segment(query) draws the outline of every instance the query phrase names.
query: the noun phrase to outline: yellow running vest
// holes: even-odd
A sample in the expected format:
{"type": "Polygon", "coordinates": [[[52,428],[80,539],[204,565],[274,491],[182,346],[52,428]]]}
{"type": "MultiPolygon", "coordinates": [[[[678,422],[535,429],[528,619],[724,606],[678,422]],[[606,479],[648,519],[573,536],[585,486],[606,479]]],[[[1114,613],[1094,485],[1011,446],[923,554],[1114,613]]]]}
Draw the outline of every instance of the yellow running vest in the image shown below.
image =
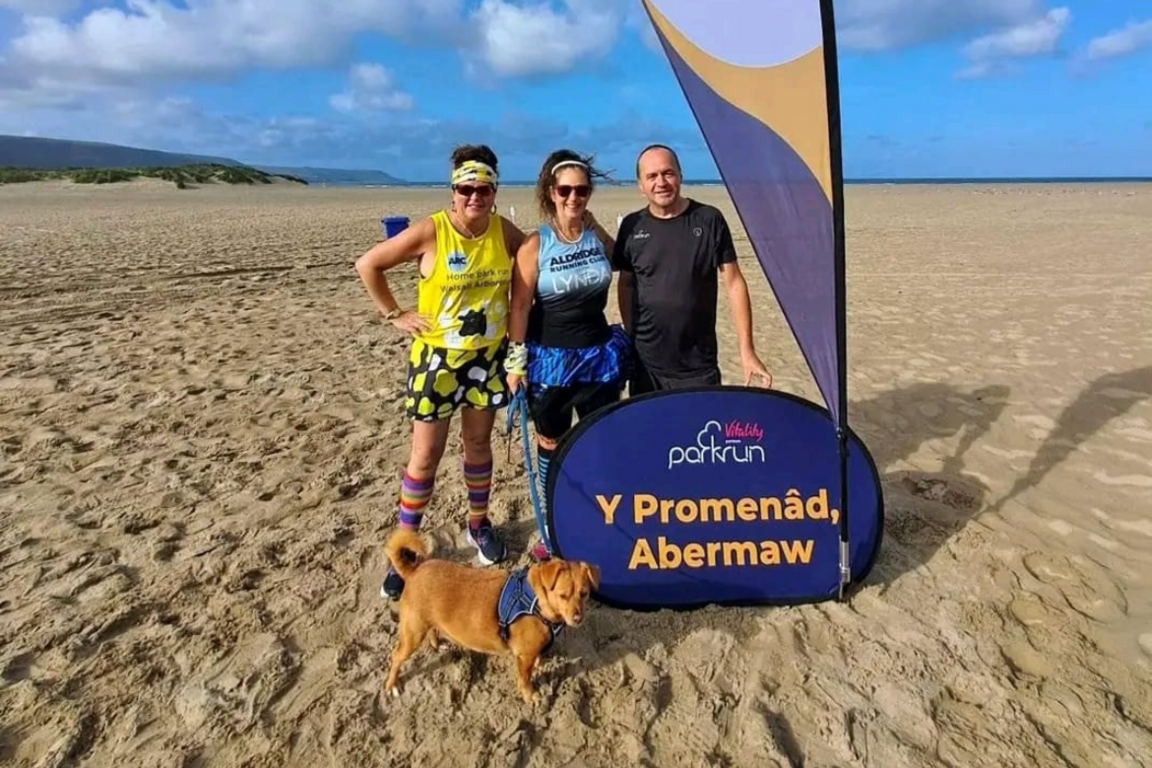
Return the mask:
{"type": "Polygon", "coordinates": [[[464,237],[452,225],[445,210],[432,214],[436,235],[436,253],[431,273],[418,281],[417,312],[429,319],[431,327],[417,336],[426,344],[447,349],[470,350],[490,348],[501,343],[506,335],[510,285],[513,261],[506,248],[502,217],[491,213],[486,233],[475,238],[464,237]]]}

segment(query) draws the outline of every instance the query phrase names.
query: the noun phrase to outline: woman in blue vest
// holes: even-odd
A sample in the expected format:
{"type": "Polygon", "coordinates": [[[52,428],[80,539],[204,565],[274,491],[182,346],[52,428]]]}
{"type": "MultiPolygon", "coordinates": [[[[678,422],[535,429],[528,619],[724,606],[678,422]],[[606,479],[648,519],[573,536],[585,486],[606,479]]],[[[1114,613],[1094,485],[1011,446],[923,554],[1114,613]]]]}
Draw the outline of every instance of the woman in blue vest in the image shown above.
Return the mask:
{"type": "MultiPolygon", "coordinates": [[[[536,429],[538,471],[541,495],[546,494],[549,462],[559,440],[572,426],[574,413],[582,419],[601,408],[618,401],[626,381],[629,341],[621,325],[609,325],[605,312],[613,269],[610,256],[615,242],[587,210],[596,178],[605,176],[594,168],[590,159],[570,150],[557,150],[546,159],[536,184],[536,197],[543,223],[526,237],[517,254],[512,280],[508,333],[507,382],[512,393],[526,385],[530,413],[536,429]]],[[[552,556],[542,540],[534,546],[530,555],[538,561],[552,556]]]]}

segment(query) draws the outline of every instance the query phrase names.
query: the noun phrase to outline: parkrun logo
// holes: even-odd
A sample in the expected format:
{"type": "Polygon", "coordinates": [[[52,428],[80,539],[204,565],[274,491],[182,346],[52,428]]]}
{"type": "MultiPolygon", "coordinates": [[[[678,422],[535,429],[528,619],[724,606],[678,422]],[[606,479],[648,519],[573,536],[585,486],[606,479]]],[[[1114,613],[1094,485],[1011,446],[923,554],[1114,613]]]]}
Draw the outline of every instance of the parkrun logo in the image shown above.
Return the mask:
{"type": "Polygon", "coordinates": [[[743,464],[766,461],[766,454],[761,442],[764,432],[759,423],[731,421],[726,424],[710,419],[697,434],[695,445],[670,447],[668,453],[668,470],[680,464],[702,465],[734,463],[743,464]]]}

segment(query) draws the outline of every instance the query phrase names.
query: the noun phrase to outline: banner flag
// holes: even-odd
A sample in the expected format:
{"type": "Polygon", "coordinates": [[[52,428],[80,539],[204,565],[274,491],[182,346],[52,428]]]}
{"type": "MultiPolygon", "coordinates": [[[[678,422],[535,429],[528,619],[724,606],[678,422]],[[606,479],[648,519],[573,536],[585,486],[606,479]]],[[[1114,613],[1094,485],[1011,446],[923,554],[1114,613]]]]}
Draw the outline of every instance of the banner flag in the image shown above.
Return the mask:
{"type": "Polygon", "coordinates": [[[716,164],[755,253],[835,423],[846,424],[844,336],[843,223],[838,94],[831,0],[642,0],[716,164]]]}

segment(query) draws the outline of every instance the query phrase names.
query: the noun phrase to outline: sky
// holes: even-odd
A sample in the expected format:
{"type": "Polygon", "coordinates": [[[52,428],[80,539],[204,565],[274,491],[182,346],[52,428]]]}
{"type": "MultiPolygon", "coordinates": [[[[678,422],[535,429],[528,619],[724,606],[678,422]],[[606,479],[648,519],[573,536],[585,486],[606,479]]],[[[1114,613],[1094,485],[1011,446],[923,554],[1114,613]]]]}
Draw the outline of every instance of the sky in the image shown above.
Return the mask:
{"type": "MultiPolygon", "coordinates": [[[[454,144],[486,142],[498,153],[504,180],[532,180],[547,152],[564,146],[595,154],[599,165],[623,181],[632,179],[635,153],[654,140],[678,147],[688,178],[717,178],[717,171],[639,0],[0,0],[0,133],[110,142],[150,148],[224,156],[254,164],[380,169],[410,181],[441,181],[454,144]]],[[[1152,176],[1152,1],[1133,0],[836,0],[844,169],[846,178],[1152,176]]]]}

